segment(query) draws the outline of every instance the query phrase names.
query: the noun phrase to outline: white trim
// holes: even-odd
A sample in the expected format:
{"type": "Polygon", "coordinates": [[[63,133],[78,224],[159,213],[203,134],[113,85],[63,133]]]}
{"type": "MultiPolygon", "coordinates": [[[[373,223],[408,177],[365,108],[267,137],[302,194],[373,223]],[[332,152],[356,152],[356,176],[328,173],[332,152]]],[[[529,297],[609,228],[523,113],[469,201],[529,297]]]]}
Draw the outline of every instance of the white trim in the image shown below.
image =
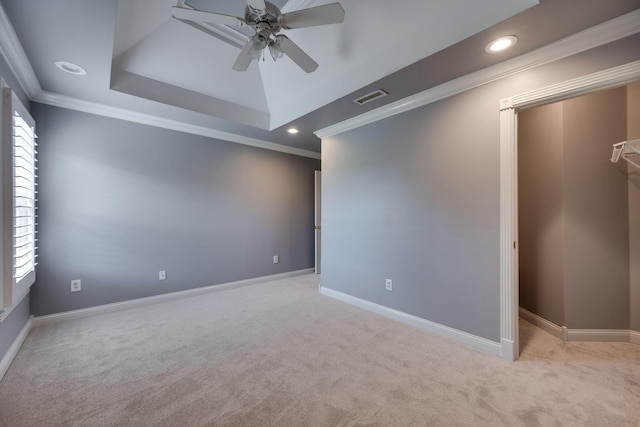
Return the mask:
{"type": "Polygon", "coordinates": [[[73,320],[130,309],[187,298],[200,295],[232,289],[284,279],[298,276],[306,274],[313,273],[313,268],[300,270],[255,278],[186,290],[152,296],[109,304],[92,307],[37,317],[33,318],[33,327],[37,327],[61,322],[73,320]]]}
{"type": "Polygon", "coordinates": [[[54,106],[103,116],[176,131],[208,137],[251,146],[295,155],[317,159],[321,158],[320,153],[288,146],[205,127],[191,124],[125,109],[106,105],[54,93],[42,91],[31,100],[33,101],[54,106]]]}
{"type": "Polygon", "coordinates": [[[627,330],[601,329],[568,329],[567,339],[568,341],[597,342],[631,342],[630,336],[631,331],[627,330]]]}
{"type": "Polygon", "coordinates": [[[8,350],[0,361],[0,382],[8,370],[8,369],[27,337],[32,327],[32,318],[29,318],[8,350]]]}
{"type": "Polygon", "coordinates": [[[416,94],[319,130],[314,133],[321,138],[328,138],[347,131],[438,101],[477,87],[541,65],[559,60],[596,47],[640,32],[640,9],[639,9],[525,54],[458,78],[416,94]]]}
{"type": "Polygon", "coordinates": [[[529,92],[518,94],[500,101],[501,109],[508,108],[504,106],[510,104],[512,108],[520,109],[533,107],[575,97],[592,92],[616,87],[624,85],[634,81],[640,78],[640,60],[632,62],[559,83],[543,87],[529,92]]]}
{"type": "Polygon", "coordinates": [[[500,175],[500,270],[500,330],[501,342],[513,343],[513,352],[507,360],[517,360],[519,353],[519,329],[517,308],[519,304],[518,269],[518,240],[517,217],[518,213],[517,204],[517,144],[510,142],[515,141],[517,133],[517,124],[514,108],[507,108],[500,111],[500,160],[501,164],[500,175]]]}
{"type": "Polygon", "coordinates": [[[516,361],[519,355],[518,341],[508,340],[501,338],[501,347],[500,356],[504,359],[510,361],[516,361]]]}
{"type": "Polygon", "coordinates": [[[560,339],[564,341],[585,342],[627,342],[636,344],[640,344],[640,332],[629,330],[605,329],[569,329],[565,326],[559,326],[521,307],[519,309],[520,317],[560,339]]]}
{"type": "Polygon", "coordinates": [[[6,61],[11,71],[26,94],[31,98],[40,92],[41,88],[34,71],[9,19],[0,3],[0,53],[6,61]]]}
{"type": "Polygon", "coordinates": [[[492,355],[501,356],[502,353],[501,344],[493,341],[452,328],[406,313],[374,303],[321,286],[319,290],[321,294],[352,305],[375,313],[400,322],[407,324],[470,346],[492,355]]]}
{"type": "Polygon", "coordinates": [[[566,327],[556,325],[556,324],[533,313],[521,307],[519,309],[519,314],[521,318],[529,322],[559,339],[566,341],[566,327]]]}
{"type": "MultiPolygon", "coordinates": [[[[580,77],[500,100],[500,115],[500,240],[501,280],[500,284],[501,294],[501,340],[516,341],[518,334],[518,273],[517,239],[518,221],[517,213],[518,207],[517,182],[517,113],[518,109],[560,100],[628,83],[640,79],[640,61],[636,61],[580,77]]],[[[564,340],[571,338],[571,330],[563,331],[564,340]]],[[[574,339],[583,333],[578,332],[573,334],[574,339]]]]}
{"type": "MultiPolygon", "coordinates": [[[[187,20],[177,19],[179,21],[187,25],[191,26],[233,46],[238,48],[242,48],[249,38],[244,34],[234,29],[222,24],[211,23],[191,21],[187,20]]],[[[184,8],[186,6],[180,6],[184,8]]]]}

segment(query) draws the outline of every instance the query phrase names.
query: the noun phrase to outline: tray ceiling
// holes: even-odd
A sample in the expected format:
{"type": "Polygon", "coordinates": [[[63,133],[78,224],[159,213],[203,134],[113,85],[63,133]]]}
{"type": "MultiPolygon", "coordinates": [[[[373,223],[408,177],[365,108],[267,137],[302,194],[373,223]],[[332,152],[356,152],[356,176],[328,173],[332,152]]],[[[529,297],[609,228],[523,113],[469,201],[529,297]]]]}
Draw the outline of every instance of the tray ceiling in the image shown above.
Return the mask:
{"type": "MultiPolygon", "coordinates": [[[[111,88],[117,91],[263,129],[275,129],[388,75],[439,51],[537,4],[537,0],[485,0],[481,2],[464,0],[440,0],[436,1],[406,0],[397,3],[384,0],[340,0],[346,13],[344,23],[304,29],[286,30],[286,34],[321,65],[314,73],[306,74],[286,57],[274,63],[269,55],[258,63],[254,61],[246,72],[234,72],[231,67],[248,35],[229,27],[206,24],[216,37],[171,18],[170,8],[176,5],[176,0],[118,0],[111,71],[111,88]]],[[[195,8],[243,17],[245,2],[192,0],[186,3],[195,8]]],[[[333,2],[316,0],[281,0],[272,2],[287,12],[333,2]]]]}

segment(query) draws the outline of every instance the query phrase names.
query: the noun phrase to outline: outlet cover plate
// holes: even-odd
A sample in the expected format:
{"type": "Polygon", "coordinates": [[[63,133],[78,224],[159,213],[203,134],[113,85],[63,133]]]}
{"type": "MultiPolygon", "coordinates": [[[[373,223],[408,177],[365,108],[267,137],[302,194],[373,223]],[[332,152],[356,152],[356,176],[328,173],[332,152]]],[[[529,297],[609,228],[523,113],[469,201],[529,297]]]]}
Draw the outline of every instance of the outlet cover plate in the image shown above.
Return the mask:
{"type": "Polygon", "coordinates": [[[71,286],[70,291],[73,292],[77,292],[81,291],[81,280],[72,280],[71,282],[71,286]]]}
{"type": "Polygon", "coordinates": [[[392,285],[393,287],[392,279],[386,279],[385,288],[388,291],[392,291],[392,285]]]}

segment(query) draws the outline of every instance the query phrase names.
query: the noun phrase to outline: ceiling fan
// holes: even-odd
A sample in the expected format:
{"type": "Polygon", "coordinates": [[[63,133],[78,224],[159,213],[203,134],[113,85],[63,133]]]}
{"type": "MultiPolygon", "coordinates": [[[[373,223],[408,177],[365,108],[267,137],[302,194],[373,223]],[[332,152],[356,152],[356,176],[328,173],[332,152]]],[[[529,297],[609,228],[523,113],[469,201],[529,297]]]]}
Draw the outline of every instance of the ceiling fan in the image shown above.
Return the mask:
{"type": "Polygon", "coordinates": [[[268,47],[274,61],[281,57],[285,54],[307,73],[317,70],[318,64],[297,45],[284,34],[279,34],[281,29],[295,29],[343,22],[345,13],[340,3],[333,3],[286,13],[282,13],[275,5],[264,0],[247,0],[244,18],[193,9],[185,7],[172,7],[172,16],[180,21],[205,22],[240,27],[248,26],[254,29],[255,33],[244,45],[232,68],[237,71],[243,71],[247,70],[252,60],[259,60],[263,50],[268,47]]]}

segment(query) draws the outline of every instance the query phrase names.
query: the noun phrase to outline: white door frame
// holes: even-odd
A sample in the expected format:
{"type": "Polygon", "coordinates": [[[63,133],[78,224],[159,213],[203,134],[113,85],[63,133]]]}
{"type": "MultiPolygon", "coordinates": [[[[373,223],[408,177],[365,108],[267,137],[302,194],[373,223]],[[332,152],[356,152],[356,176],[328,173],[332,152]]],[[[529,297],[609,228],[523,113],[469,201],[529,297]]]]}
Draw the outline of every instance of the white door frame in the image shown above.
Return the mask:
{"type": "Polygon", "coordinates": [[[519,355],[518,330],[519,303],[518,274],[518,223],[517,138],[517,114],[519,110],[575,97],[600,90],[622,86],[640,79],[640,61],[635,61],[630,63],[549,86],[500,100],[500,266],[501,356],[508,360],[515,361],[519,355]]]}
{"type": "Polygon", "coordinates": [[[315,204],[314,209],[315,213],[314,224],[315,250],[315,274],[321,274],[321,171],[316,170],[314,173],[314,196],[315,204]]]}

